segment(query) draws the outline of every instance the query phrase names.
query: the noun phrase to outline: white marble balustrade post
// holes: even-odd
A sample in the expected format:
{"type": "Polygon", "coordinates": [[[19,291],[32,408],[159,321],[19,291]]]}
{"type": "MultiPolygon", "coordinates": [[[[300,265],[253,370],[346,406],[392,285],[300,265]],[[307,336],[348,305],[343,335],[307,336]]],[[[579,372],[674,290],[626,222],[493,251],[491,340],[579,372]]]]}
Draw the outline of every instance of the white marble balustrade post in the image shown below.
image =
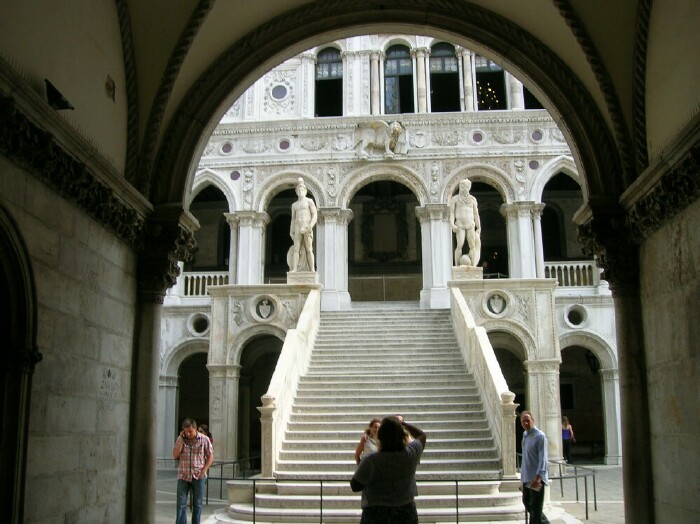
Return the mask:
{"type": "Polygon", "coordinates": [[[347,227],[353,216],[351,209],[333,208],[322,208],[318,209],[317,238],[318,261],[317,265],[320,278],[323,288],[321,295],[321,310],[326,311],[349,310],[351,300],[348,290],[348,238],[347,227]]]}
{"type": "Polygon", "coordinates": [[[451,229],[449,225],[449,207],[444,204],[429,204],[416,208],[416,216],[421,226],[423,273],[423,286],[420,296],[421,309],[446,309],[450,307],[450,296],[447,282],[451,277],[451,272],[453,252],[452,248],[451,229]]]}
{"type": "Polygon", "coordinates": [[[546,434],[548,441],[548,455],[550,460],[560,460],[562,456],[561,427],[561,419],[559,377],[560,360],[555,358],[548,358],[539,357],[534,361],[531,355],[529,360],[525,361],[524,365],[527,372],[527,392],[529,405],[522,408],[532,412],[535,419],[535,425],[546,434]]]}

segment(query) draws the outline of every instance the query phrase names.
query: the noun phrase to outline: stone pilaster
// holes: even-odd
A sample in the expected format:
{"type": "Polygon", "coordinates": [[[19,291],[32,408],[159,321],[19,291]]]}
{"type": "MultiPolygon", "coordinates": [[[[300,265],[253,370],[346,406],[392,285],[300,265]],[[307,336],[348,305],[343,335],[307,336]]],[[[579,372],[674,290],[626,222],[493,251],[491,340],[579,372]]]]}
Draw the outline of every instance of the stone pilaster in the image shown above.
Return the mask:
{"type": "Polygon", "coordinates": [[[526,360],[524,364],[527,374],[527,390],[529,406],[524,407],[533,413],[537,427],[547,434],[548,442],[548,452],[550,460],[557,460],[562,458],[561,439],[561,421],[559,371],[561,360],[552,358],[541,358],[537,360],[526,360]]]}
{"type": "Polygon", "coordinates": [[[417,89],[417,113],[427,113],[427,94],[426,61],[429,55],[429,50],[423,48],[412,50],[413,57],[415,57],[416,65],[417,89]]]}
{"type": "Polygon", "coordinates": [[[524,98],[523,83],[506,71],[506,79],[509,90],[509,109],[514,110],[524,110],[524,98]]]}
{"type": "Polygon", "coordinates": [[[544,209],[545,209],[545,204],[539,203],[533,205],[531,211],[532,222],[533,222],[535,260],[536,278],[544,278],[545,274],[544,253],[542,235],[541,217],[544,209]]]}
{"type": "Polygon", "coordinates": [[[373,52],[370,54],[371,82],[370,95],[371,115],[379,115],[381,112],[381,95],[380,72],[379,62],[382,54],[378,52],[373,52]]]}
{"type": "Polygon", "coordinates": [[[230,244],[228,264],[229,270],[229,284],[236,284],[238,261],[238,259],[239,217],[233,213],[224,213],[224,215],[230,228],[230,244]]]}
{"type": "Polygon", "coordinates": [[[239,380],[241,366],[236,364],[223,365],[207,364],[210,375],[210,431],[217,436],[216,442],[215,459],[219,461],[232,461],[238,458],[239,380]]]}

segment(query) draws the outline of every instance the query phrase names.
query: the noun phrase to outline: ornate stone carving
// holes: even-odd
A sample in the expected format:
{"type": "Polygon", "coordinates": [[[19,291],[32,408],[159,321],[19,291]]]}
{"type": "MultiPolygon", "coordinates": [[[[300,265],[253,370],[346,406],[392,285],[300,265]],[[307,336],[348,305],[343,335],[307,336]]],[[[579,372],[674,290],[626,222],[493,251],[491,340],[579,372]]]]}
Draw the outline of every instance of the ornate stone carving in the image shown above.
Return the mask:
{"type": "Polygon", "coordinates": [[[393,157],[395,154],[402,155],[407,153],[407,146],[406,142],[405,129],[402,124],[396,121],[389,123],[379,120],[372,121],[358,124],[355,134],[355,146],[357,149],[357,153],[360,158],[368,158],[369,154],[368,147],[377,148],[383,151],[384,157],[393,157]]]}
{"type": "Polygon", "coordinates": [[[600,213],[578,228],[578,239],[582,246],[582,251],[587,255],[595,255],[598,266],[603,268],[602,278],[608,281],[611,290],[614,296],[622,296],[632,293],[637,293],[639,288],[639,258],[638,247],[630,242],[631,237],[625,226],[625,218],[620,214],[608,214],[600,213]]]}
{"type": "Polygon", "coordinates": [[[139,291],[142,296],[150,296],[152,300],[161,302],[166,289],[175,285],[177,278],[180,274],[179,261],[187,262],[191,259],[196,249],[196,243],[193,232],[182,225],[177,216],[171,216],[163,219],[159,217],[152,218],[148,223],[144,231],[143,243],[139,259],[138,271],[139,291]]]}
{"type": "Polygon", "coordinates": [[[137,210],[125,203],[123,199],[117,196],[116,192],[96,177],[87,166],[70,155],[49,133],[29,121],[16,107],[12,98],[0,98],[0,152],[19,166],[31,173],[62,196],[72,201],[82,210],[125,242],[134,247],[138,245],[144,227],[145,219],[137,210]]]}

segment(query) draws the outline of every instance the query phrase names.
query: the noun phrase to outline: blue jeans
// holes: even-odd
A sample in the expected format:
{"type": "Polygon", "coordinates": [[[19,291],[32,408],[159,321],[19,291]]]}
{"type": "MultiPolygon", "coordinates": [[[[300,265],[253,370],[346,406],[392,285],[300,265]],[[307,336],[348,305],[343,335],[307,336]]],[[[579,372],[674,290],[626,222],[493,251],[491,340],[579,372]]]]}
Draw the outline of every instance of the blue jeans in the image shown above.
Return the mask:
{"type": "Polygon", "coordinates": [[[203,479],[187,481],[179,479],[177,481],[177,509],[176,524],[187,524],[187,506],[188,492],[192,491],[193,508],[192,511],[192,524],[200,524],[204,492],[206,479],[203,479]]]}

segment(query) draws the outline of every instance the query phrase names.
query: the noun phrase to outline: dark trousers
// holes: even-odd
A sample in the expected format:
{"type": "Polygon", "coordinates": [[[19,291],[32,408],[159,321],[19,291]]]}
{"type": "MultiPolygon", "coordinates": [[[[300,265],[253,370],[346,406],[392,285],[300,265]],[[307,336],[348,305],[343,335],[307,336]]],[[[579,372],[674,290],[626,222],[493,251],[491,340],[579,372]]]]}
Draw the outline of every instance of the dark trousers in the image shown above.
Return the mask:
{"type": "Polygon", "coordinates": [[[547,488],[543,485],[541,491],[536,491],[529,488],[523,483],[522,498],[526,511],[529,515],[528,524],[541,524],[549,522],[543,514],[543,508],[545,489],[547,488]]]}

